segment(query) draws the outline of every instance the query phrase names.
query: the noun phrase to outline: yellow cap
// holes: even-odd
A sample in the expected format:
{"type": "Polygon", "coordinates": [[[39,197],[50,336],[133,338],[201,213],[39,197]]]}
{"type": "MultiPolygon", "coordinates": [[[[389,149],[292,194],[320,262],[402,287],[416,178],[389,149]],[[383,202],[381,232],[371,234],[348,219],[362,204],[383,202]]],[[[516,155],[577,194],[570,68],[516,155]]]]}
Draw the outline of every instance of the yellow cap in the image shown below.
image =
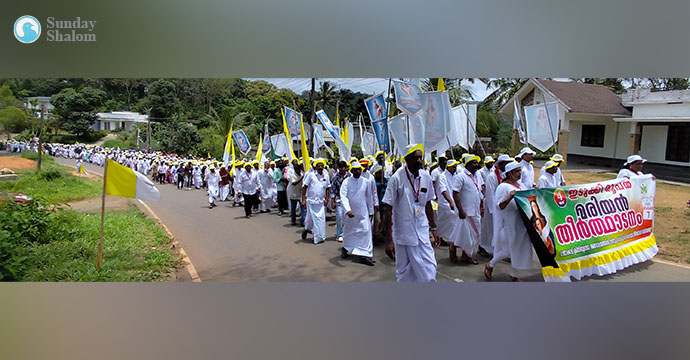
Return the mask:
{"type": "Polygon", "coordinates": [[[418,150],[422,151],[422,154],[424,151],[423,144],[411,144],[406,147],[406,152],[404,157],[406,157],[418,150]]]}

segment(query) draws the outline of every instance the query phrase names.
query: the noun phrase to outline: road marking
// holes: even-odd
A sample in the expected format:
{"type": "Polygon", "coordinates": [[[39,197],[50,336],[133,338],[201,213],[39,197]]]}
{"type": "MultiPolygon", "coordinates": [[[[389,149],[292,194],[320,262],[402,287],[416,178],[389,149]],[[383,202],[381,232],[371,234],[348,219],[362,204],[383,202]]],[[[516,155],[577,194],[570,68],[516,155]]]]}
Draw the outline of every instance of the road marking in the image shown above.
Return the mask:
{"type": "Polygon", "coordinates": [[[173,239],[173,244],[179,251],[182,256],[183,260],[186,264],[185,267],[190,275],[193,282],[202,282],[195,267],[190,259],[179,242],[174,236],[168,228],[151,208],[145,203],[141,200],[137,199],[150,213],[159,223],[163,228],[168,235],[173,239]]]}
{"type": "Polygon", "coordinates": [[[437,270],[437,274],[447,278],[448,279],[455,282],[464,282],[463,280],[459,278],[455,278],[445,274],[437,270]]]}

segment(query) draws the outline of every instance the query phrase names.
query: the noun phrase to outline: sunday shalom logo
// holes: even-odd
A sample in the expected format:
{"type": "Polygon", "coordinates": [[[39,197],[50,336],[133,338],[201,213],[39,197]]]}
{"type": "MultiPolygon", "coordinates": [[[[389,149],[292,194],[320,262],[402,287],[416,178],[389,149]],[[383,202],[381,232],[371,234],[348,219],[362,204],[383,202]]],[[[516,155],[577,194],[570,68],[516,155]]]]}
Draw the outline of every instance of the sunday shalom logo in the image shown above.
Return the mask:
{"type": "Polygon", "coordinates": [[[69,20],[58,20],[53,17],[48,17],[46,21],[47,33],[46,39],[50,42],[92,42],[96,41],[96,35],[93,31],[97,21],[93,20],[83,20],[79,17],[69,20]]]}

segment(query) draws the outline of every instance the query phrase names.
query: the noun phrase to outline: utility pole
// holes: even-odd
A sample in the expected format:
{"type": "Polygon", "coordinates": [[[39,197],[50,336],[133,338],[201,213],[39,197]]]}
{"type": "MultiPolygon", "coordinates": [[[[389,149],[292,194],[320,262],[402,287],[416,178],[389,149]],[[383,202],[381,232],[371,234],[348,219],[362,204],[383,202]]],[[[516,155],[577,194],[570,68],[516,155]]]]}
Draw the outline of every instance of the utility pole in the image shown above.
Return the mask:
{"type": "Polygon", "coordinates": [[[147,109],[146,107],[147,115],[147,152],[151,154],[151,126],[150,119],[152,107],[148,107],[147,109]]]}
{"type": "MultiPolygon", "coordinates": [[[[315,82],[316,78],[311,78],[311,84],[310,101],[312,105],[312,109],[310,119],[310,125],[313,130],[313,126],[315,117],[316,107],[315,102],[315,98],[314,93],[315,95],[315,82]]],[[[309,146],[313,145],[311,139],[307,139],[308,141],[309,146]]]]}
{"type": "Polygon", "coordinates": [[[42,137],[44,124],[45,114],[45,104],[41,104],[40,127],[39,125],[38,136],[38,150],[37,171],[41,172],[40,171],[41,169],[42,157],[42,137]]]}

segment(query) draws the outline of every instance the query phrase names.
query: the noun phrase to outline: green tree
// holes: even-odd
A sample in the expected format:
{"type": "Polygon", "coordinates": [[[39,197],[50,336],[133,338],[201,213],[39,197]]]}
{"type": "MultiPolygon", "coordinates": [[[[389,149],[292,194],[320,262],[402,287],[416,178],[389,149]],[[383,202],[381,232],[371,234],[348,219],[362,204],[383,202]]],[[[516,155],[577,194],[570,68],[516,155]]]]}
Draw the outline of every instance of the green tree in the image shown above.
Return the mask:
{"type": "Polygon", "coordinates": [[[146,109],[151,109],[150,115],[152,120],[157,121],[161,120],[170,122],[174,114],[178,113],[181,109],[180,102],[177,96],[177,86],[172,82],[164,79],[160,79],[150,84],[147,89],[146,95],[140,102],[137,107],[141,112],[146,113],[146,109]]]}
{"type": "Polygon", "coordinates": [[[64,89],[57,94],[51,97],[51,103],[54,107],[53,113],[59,117],[60,127],[64,130],[82,137],[90,131],[91,127],[97,116],[97,112],[103,105],[107,95],[101,90],[88,87],[84,87],[78,92],[71,88],[64,89]]]}
{"type": "Polygon", "coordinates": [[[199,135],[196,128],[181,120],[177,120],[161,123],[159,131],[153,134],[160,145],[160,150],[166,153],[186,154],[194,152],[195,149],[200,142],[199,135]]]}
{"type": "Polygon", "coordinates": [[[8,140],[10,137],[10,133],[17,133],[21,132],[27,128],[31,126],[29,115],[23,110],[13,106],[10,106],[0,110],[0,124],[7,135],[8,140]]]}
{"type": "Polygon", "coordinates": [[[222,159],[223,151],[225,143],[225,137],[219,134],[216,129],[211,127],[207,127],[202,129],[198,131],[200,141],[196,148],[196,153],[200,155],[205,155],[209,153],[216,159],[222,159]]]}

